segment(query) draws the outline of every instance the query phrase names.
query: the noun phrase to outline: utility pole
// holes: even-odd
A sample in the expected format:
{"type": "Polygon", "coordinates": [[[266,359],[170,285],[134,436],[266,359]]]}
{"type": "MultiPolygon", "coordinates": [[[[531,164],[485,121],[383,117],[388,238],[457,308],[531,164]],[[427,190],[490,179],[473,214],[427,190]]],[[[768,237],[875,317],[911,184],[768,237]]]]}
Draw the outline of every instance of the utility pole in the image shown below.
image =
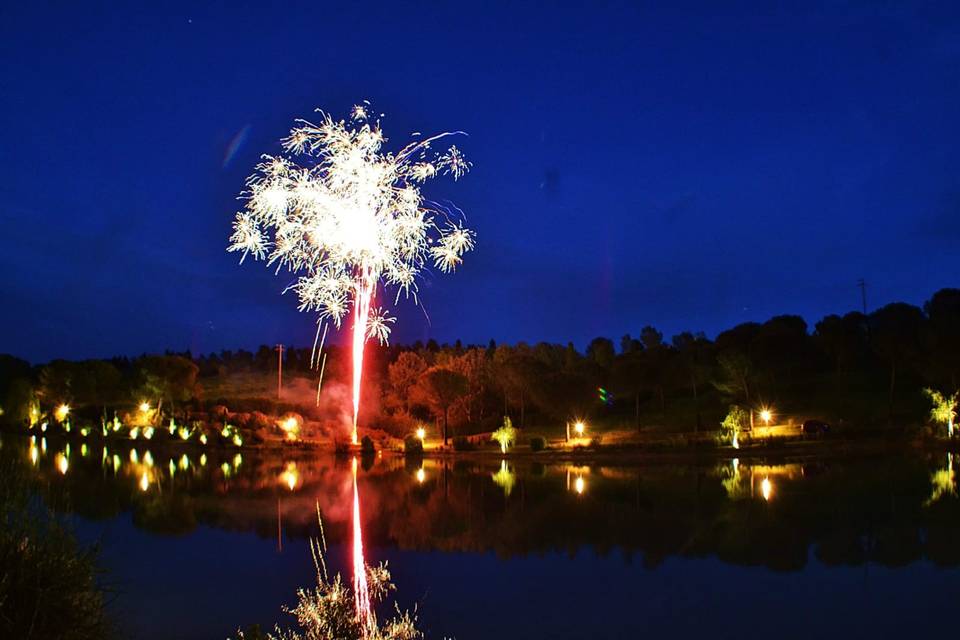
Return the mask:
{"type": "Polygon", "coordinates": [[[281,396],[282,380],[282,358],[284,349],[284,345],[278,343],[275,348],[278,353],[278,376],[277,397],[279,401],[281,396]]]}
{"type": "Polygon", "coordinates": [[[868,315],[867,314],[866,285],[865,279],[861,278],[857,282],[857,286],[861,289],[862,309],[864,316],[868,315]]]}

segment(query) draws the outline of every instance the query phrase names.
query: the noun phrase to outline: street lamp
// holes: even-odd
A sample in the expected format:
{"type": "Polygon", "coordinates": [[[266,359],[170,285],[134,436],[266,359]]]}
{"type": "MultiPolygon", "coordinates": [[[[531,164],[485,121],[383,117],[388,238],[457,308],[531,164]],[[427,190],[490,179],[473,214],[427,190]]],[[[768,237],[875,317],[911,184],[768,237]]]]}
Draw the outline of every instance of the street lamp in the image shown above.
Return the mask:
{"type": "Polygon", "coordinates": [[[585,431],[586,426],[583,421],[577,421],[574,426],[575,431],[579,437],[582,437],[585,431]]]}
{"type": "Polygon", "coordinates": [[[426,433],[425,428],[421,426],[417,428],[415,433],[417,438],[421,441],[421,442],[425,440],[426,433]]]}
{"type": "Polygon", "coordinates": [[[772,418],[772,413],[768,408],[763,408],[760,412],[760,418],[768,427],[772,418]]]}
{"type": "Polygon", "coordinates": [[[139,410],[143,413],[147,413],[149,412],[151,408],[149,402],[145,401],[144,401],[139,404],[139,410]]]}

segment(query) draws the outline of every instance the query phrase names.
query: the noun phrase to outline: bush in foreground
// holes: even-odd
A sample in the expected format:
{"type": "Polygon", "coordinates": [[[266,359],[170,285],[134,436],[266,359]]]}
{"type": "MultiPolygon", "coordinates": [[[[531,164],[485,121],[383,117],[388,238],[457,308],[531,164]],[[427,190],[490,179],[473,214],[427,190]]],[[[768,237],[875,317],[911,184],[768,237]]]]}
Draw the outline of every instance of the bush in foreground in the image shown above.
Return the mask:
{"type": "Polygon", "coordinates": [[[18,461],[2,460],[0,464],[0,548],[0,638],[56,638],[66,640],[90,640],[108,637],[112,634],[104,613],[104,597],[96,582],[95,550],[81,548],[73,535],[53,512],[32,500],[25,481],[26,471],[18,461]]]}
{"type": "MultiPolygon", "coordinates": [[[[310,589],[299,589],[297,606],[283,609],[296,618],[296,628],[282,629],[277,625],[272,633],[264,633],[257,627],[238,632],[238,640],[415,640],[425,637],[416,627],[416,616],[407,611],[401,612],[395,603],[392,608],[396,614],[382,623],[372,614],[368,624],[363,624],[356,616],[353,592],[338,573],[331,580],[327,573],[325,558],[326,548],[321,538],[321,542],[311,541],[311,549],[314,555],[317,574],[317,587],[310,589]]],[[[368,589],[372,606],[383,604],[390,593],[395,590],[387,564],[383,563],[376,567],[366,566],[368,589]]]]}

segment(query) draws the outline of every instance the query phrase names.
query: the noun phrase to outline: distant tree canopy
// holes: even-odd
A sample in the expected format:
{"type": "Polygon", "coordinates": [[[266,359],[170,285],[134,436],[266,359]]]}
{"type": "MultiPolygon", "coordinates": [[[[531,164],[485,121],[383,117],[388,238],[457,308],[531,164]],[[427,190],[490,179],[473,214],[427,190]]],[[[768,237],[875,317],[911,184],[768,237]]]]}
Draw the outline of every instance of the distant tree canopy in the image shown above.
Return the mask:
{"type": "MultiPolygon", "coordinates": [[[[508,415],[520,433],[529,427],[585,419],[642,428],[660,425],[684,429],[718,428],[732,403],[749,410],[772,404],[781,414],[792,413],[869,424],[925,421],[931,409],[925,387],[949,397],[960,389],[960,289],[937,291],[922,307],[893,302],[866,315],[858,312],[825,316],[810,328],[801,316],[780,315],[763,322],[746,322],[722,332],[712,341],[701,333],[683,332],[668,338],[649,324],[616,340],[595,337],[581,353],[571,344],[455,344],[368,345],[363,391],[370,422],[405,436],[423,421],[435,420],[445,435],[494,431],[508,415]]],[[[29,402],[39,401],[47,409],[59,403],[102,408],[145,400],[168,409],[230,397],[226,380],[239,375],[262,387],[262,404],[252,408],[268,413],[273,409],[278,352],[265,344],[252,352],[243,349],[198,356],[182,353],[72,362],[57,360],[38,367],[9,356],[0,356],[0,400],[5,419],[23,420],[29,402]],[[214,387],[218,396],[204,400],[203,388],[214,387]]],[[[310,348],[287,347],[284,352],[283,377],[317,380],[319,364],[310,348]]],[[[349,384],[351,374],[349,350],[334,344],[324,349],[324,383],[349,384]]],[[[305,392],[303,411],[308,413],[314,394],[305,392]]]]}

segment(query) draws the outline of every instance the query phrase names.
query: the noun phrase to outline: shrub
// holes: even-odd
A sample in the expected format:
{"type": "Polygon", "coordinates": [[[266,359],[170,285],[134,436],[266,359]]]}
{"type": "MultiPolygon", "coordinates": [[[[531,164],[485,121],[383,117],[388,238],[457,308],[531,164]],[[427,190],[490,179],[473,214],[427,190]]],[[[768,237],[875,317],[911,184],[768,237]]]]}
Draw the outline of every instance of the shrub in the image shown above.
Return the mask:
{"type": "Polygon", "coordinates": [[[369,435],[362,437],[360,449],[362,454],[366,455],[375,453],[376,449],[373,441],[369,435]]]}
{"type": "Polygon", "coordinates": [[[407,435],[404,440],[404,451],[406,455],[421,455],[423,452],[423,444],[420,439],[413,435],[407,435]]]}
{"type": "Polygon", "coordinates": [[[536,452],[544,450],[546,446],[546,442],[544,438],[540,436],[535,436],[530,439],[530,450],[536,452]]]}
{"type": "Polygon", "coordinates": [[[492,433],[491,440],[495,441],[499,444],[502,453],[506,453],[507,449],[515,443],[517,434],[516,430],[512,425],[511,419],[505,415],[502,426],[492,433]]]}
{"type": "Polygon", "coordinates": [[[455,451],[472,451],[476,449],[476,445],[472,442],[465,436],[457,436],[453,438],[453,447],[455,451]]]}

